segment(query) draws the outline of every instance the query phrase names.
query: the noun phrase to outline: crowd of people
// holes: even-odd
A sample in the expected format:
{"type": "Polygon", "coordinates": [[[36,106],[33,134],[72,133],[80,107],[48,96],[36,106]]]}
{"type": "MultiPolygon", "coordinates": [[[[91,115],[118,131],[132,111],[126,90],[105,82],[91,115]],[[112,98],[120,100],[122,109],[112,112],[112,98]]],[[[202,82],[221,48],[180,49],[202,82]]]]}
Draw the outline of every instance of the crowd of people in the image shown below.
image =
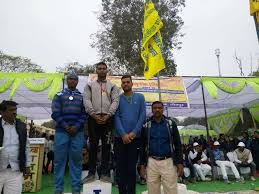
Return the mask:
{"type": "MultiPolygon", "coordinates": [[[[99,62],[96,66],[97,80],[87,83],[83,94],[77,90],[78,78],[75,72],[70,72],[66,77],[67,87],[56,94],[52,102],[52,117],[56,123],[55,136],[50,136],[44,149],[44,162],[43,172],[54,172],[54,194],[62,194],[64,190],[64,177],[65,171],[68,165],[73,194],[80,194],[82,184],[93,182],[97,179],[106,182],[114,182],[118,187],[120,194],[136,194],[136,180],[139,179],[141,184],[147,184],[148,194],[159,194],[162,184],[165,194],[177,194],[177,181],[209,181],[220,171],[225,182],[230,184],[230,179],[225,167],[228,167],[232,170],[237,182],[244,182],[242,168],[246,167],[250,168],[250,180],[255,181],[256,170],[258,171],[259,130],[255,131],[253,139],[249,138],[248,134],[244,133],[242,139],[232,139],[222,134],[216,139],[200,137],[190,137],[188,144],[182,144],[176,123],[170,118],[163,116],[164,106],[161,101],[152,102],[152,116],[147,119],[144,95],[132,91],[133,83],[130,75],[121,76],[121,87],[124,93],[121,93],[118,87],[106,79],[108,68],[104,62],[99,62]],[[88,170],[88,175],[82,179],[82,170],[88,170]],[[189,169],[189,177],[186,169],[189,169]]],[[[2,117],[0,121],[0,190],[5,194],[19,194],[22,190],[22,175],[26,176],[29,174],[31,161],[27,134],[26,125],[16,118],[17,110],[17,103],[13,101],[3,101],[0,108],[2,117]]]]}
{"type": "MultiPolygon", "coordinates": [[[[247,167],[250,168],[250,179],[255,182],[255,177],[258,172],[259,168],[258,152],[259,148],[259,131],[255,129],[253,136],[250,138],[247,132],[243,132],[242,137],[236,138],[238,137],[232,138],[223,134],[220,134],[218,139],[209,137],[207,141],[201,134],[200,138],[190,136],[189,141],[187,145],[183,144],[184,166],[190,169],[190,173],[191,181],[195,181],[198,179],[204,181],[209,181],[213,178],[217,178],[219,174],[221,173],[223,179],[225,183],[230,183],[227,172],[227,167],[231,170],[237,182],[244,182],[244,179],[241,173],[241,168],[247,167]],[[210,177],[206,177],[208,174],[210,177]],[[217,167],[219,168],[219,173],[217,167]]],[[[182,177],[185,179],[187,177],[182,177]]]]}

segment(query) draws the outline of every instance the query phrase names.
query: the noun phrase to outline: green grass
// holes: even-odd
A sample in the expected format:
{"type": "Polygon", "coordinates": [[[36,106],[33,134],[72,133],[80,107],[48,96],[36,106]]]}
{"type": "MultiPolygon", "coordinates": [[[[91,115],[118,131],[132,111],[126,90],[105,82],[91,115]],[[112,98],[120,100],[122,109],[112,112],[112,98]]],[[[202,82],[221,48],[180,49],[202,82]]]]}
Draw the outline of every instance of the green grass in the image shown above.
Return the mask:
{"type": "MultiPolygon", "coordinates": [[[[257,187],[258,189],[259,185],[259,179],[258,177],[256,182],[249,181],[245,181],[247,182],[243,184],[241,183],[235,183],[234,181],[230,184],[226,184],[221,181],[203,182],[198,182],[194,184],[191,184],[191,183],[187,185],[188,189],[191,190],[199,192],[223,192],[234,191],[249,190],[253,190],[257,187]]],[[[41,191],[37,192],[37,194],[52,194],[54,191],[54,179],[53,175],[43,175],[42,180],[42,184],[41,191]]],[[[67,174],[65,177],[65,182],[64,186],[65,188],[65,192],[71,192],[71,189],[69,181],[69,177],[67,174]]],[[[140,193],[146,190],[146,186],[137,185],[137,194],[142,194],[140,193]]],[[[118,194],[118,190],[115,186],[112,189],[112,194],[118,194]]]]}

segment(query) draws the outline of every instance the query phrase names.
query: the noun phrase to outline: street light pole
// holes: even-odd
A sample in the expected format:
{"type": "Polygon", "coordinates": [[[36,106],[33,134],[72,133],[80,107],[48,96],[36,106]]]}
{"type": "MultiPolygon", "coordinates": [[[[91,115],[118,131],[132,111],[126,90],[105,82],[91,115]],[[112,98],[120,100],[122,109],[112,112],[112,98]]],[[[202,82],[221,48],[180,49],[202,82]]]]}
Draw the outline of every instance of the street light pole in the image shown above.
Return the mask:
{"type": "Polygon", "coordinates": [[[220,49],[215,49],[215,54],[217,58],[218,66],[219,77],[221,77],[221,73],[220,62],[220,49]]]}

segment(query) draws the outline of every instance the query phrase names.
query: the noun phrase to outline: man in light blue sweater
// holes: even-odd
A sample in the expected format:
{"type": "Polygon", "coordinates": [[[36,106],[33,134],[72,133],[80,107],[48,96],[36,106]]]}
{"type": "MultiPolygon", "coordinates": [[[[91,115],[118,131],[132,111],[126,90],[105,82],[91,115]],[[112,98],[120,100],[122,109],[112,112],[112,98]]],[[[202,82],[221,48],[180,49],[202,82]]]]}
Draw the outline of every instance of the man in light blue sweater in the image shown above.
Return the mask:
{"type": "Polygon", "coordinates": [[[130,75],[126,75],[121,78],[121,85],[124,92],[120,97],[119,102],[119,106],[115,115],[115,119],[116,133],[115,142],[116,168],[116,173],[118,177],[118,181],[119,191],[120,194],[136,194],[135,184],[136,186],[136,166],[138,155],[138,149],[140,141],[141,130],[146,118],[146,113],[145,100],[143,95],[132,91],[132,85],[133,87],[132,79],[130,75]]]}

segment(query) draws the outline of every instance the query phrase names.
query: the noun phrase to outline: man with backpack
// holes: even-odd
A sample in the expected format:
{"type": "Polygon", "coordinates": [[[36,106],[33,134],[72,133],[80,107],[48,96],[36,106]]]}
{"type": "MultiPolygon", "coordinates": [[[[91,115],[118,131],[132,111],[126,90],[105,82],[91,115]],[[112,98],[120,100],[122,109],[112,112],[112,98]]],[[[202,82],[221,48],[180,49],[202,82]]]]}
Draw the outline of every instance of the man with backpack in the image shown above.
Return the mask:
{"type": "Polygon", "coordinates": [[[179,133],[175,122],[169,118],[165,117],[163,114],[164,106],[163,108],[163,103],[159,101],[155,101],[152,105],[152,110],[153,116],[146,122],[145,126],[142,131],[141,139],[143,143],[141,147],[141,171],[142,177],[146,172],[147,180],[147,186],[149,194],[161,194],[160,187],[162,183],[163,189],[165,194],[177,194],[177,174],[182,177],[183,171],[183,158],[182,147],[179,133]]]}

